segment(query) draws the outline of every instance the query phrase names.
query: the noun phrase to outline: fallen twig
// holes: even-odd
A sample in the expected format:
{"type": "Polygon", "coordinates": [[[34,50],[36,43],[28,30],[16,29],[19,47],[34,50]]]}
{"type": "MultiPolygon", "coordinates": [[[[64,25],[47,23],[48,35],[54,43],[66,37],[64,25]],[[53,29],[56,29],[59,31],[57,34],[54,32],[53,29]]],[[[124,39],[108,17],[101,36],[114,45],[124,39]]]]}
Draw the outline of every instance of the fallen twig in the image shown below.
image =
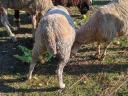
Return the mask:
{"type": "Polygon", "coordinates": [[[111,96],[119,90],[122,86],[128,82],[128,76],[127,74],[125,81],[123,82],[114,90],[112,92],[109,96],[111,96]]]}
{"type": "Polygon", "coordinates": [[[86,78],[88,77],[85,75],[82,76],[82,77],[69,87],[68,89],[70,89],[81,81],[86,78]]]}
{"type": "MultiPolygon", "coordinates": [[[[113,88],[111,92],[110,93],[109,89],[108,87],[105,91],[101,92],[103,93],[99,95],[102,96],[113,96],[113,94],[117,92],[122,86],[128,82],[128,74],[125,78],[124,82],[123,82],[119,84],[119,83],[118,81],[119,86],[118,84],[117,88],[113,88]],[[109,93],[106,92],[109,91],[109,93]],[[104,93],[105,93],[105,94],[104,95],[104,93]]],[[[119,82],[121,80],[120,78],[119,82]]]]}

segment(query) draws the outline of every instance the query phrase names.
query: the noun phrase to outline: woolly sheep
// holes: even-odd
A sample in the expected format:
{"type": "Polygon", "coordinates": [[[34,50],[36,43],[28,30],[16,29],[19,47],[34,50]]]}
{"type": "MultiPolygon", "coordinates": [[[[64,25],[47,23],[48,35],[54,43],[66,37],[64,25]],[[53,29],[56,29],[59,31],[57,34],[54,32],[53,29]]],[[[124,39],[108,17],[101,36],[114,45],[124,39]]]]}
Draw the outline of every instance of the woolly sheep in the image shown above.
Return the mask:
{"type": "Polygon", "coordinates": [[[64,7],[58,6],[59,7],[55,7],[48,11],[44,17],[43,16],[39,24],[39,25],[35,34],[35,41],[34,46],[32,52],[32,63],[31,61],[29,72],[28,79],[31,79],[32,77],[32,73],[36,64],[37,64],[38,58],[40,55],[47,51],[54,55],[57,58],[58,62],[58,68],[57,73],[59,81],[59,84],[60,88],[65,88],[65,84],[63,82],[63,69],[66,64],[68,61],[70,57],[70,54],[71,48],[73,44],[75,37],[75,33],[74,24],[68,12],[64,7]]]}
{"type": "MultiPolygon", "coordinates": [[[[4,8],[5,12],[7,8],[15,9],[16,10],[21,10],[26,11],[32,15],[33,33],[34,32],[41,17],[42,16],[50,9],[53,7],[53,4],[51,0],[2,0],[0,4],[0,10],[3,10],[4,8]]],[[[4,27],[5,26],[4,22],[5,23],[9,22],[7,20],[7,13],[6,15],[4,11],[3,13],[1,12],[0,14],[2,18],[1,19],[3,25],[4,23],[4,27]]],[[[8,31],[9,35],[14,37],[14,35],[11,31],[11,29],[8,29],[10,26],[9,27],[7,23],[6,25],[8,26],[8,28],[6,27],[6,28],[8,31]]]]}
{"type": "Polygon", "coordinates": [[[114,38],[117,37],[125,35],[128,35],[128,4],[127,0],[113,0],[112,2],[108,4],[103,6],[97,10],[97,11],[88,21],[85,25],[81,26],[81,27],[76,33],[76,37],[75,42],[73,46],[72,53],[75,54],[80,46],[80,45],[85,44],[96,42],[98,43],[99,47],[97,49],[98,58],[99,56],[102,60],[106,54],[106,51],[109,45],[114,38]],[[101,56],[100,49],[100,43],[104,43],[104,50],[102,55],[101,56]]]}

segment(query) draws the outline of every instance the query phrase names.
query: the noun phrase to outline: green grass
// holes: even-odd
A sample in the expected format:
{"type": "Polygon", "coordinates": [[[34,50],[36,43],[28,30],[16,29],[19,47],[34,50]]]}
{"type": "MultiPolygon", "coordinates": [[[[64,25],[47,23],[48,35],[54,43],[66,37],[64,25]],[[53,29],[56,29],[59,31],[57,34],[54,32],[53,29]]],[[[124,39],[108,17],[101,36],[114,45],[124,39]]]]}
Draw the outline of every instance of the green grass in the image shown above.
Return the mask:
{"type": "MultiPolygon", "coordinates": [[[[11,43],[6,40],[4,42],[0,40],[1,45],[0,46],[0,51],[2,55],[2,57],[0,54],[0,58],[5,57],[0,63],[0,94],[1,92],[7,96],[102,96],[108,96],[112,93],[114,94],[111,96],[128,96],[128,82],[123,84],[116,92],[116,90],[119,86],[120,85],[128,79],[128,73],[127,75],[128,65],[128,42],[127,38],[123,37],[122,38],[116,39],[113,42],[110,46],[108,50],[107,55],[104,61],[101,62],[92,58],[92,57],[95,52],[95,44],[91,44],[82,46],[80,50],[76,56],[71,58],[64,71],[64,81],[66,85],[66,88],[62,93],[58,92],[58,83],[57,76],[55,73],[56,65],[52,63],[54,61],[50,61],[44,64],[38,64],[35,68],[32,80],[31,81],[27,81],[24,77],[27,75],[28,71],[29,63],[25,63],[17,59],[12,55],[17,55],[22,56],[23,53],[17,48],[15,44],[11,43]],[[115,43],[118,39],[119,43],[115,43]],[[6,52],[6,54],[3,53],[6,52]]],[[[33,42],[28,43],[28,39],[26,37],[23,41],[18,38],[19,41],[17,45],[24,46],[27,48],[31,49],[33,48],[28,46],[33,42]]],[[[3,28],[0,28],[0,38],[5,35],[3,31],[3,28]]],[[[22,26],[26,28],[31,24],[25,24],[25,26],[23,22],[22,26]]],[[[22,28],[22,35],[27,30],[22,28]]],[[[28,52],[30,51],[26,51],[24,52],[28,52]]],[[[79,20],[80,22],[80,19],[76,19],[79,20]]],[[[76,20],[75,17],[74,20],[76,20]]],[[[24,18],[26,17],[21,17],[24,18]]]]}

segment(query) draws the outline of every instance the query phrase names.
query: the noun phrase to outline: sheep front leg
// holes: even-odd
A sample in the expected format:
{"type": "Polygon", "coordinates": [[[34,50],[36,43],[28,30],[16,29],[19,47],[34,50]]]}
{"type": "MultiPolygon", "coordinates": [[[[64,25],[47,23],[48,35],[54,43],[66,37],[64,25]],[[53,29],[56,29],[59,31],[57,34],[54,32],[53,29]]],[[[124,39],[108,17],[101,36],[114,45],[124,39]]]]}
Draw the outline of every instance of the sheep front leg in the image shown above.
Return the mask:
{"type": "Polygon", "coordinates": [[[106,55],[107,50],[111,43],[112,42],[106,42],[104,46],[103,52],[101,57],[100,58],[101,61],[104,60],[104,59],[106,55]]]}
{"type": "Polygon", "coordinates": [[[100,58],[101,52],[101,47],[99,42],[97,45],[97,47],[95,57],[98,58],[100,58]]]}

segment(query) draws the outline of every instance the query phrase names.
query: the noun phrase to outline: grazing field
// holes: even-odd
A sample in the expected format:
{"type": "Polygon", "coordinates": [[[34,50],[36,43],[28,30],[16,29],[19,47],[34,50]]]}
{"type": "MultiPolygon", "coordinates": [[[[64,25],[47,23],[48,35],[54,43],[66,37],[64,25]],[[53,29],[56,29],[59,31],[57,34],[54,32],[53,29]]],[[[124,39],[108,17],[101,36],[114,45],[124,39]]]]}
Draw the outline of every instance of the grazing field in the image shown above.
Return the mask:
{"type": "MultiPolygon", "coordinates": [[[[56,67],[56,60],[52,59],[44,64],[38,64],[35,69],[34,72],[33,77],[31,81],[27,81],[25,77],[28,73],[29,63],[23,62],[15,58],[14,55],[22,55],[22,52],[16,47],[20,45],[29,48],[27,49],[32,49],[33,42],[31,32],[32,25],[31,25],[28,17],[25,13],[21,13],[21,27],[19,30],[14,32],[18,38],[18,42],[14,43],[10,41],[6,32],[2,25],[0,25],[0,80],[0,96],[128,96],[128,41],[127,37],[122,37],[114,40],[107,52],[107,55],[103,61],[100,61],[94,58],[94,56],[96,48],[96,44],[83,45],[79,51],[76,55],[77,56],[72,56],[69,62],[65,68],[64,71],[64,81],[66,85],[66,89],[61,92],[61,94],[58,90],[58,82],[57,77],[55,73],[56,67]]],[[[79,25],[86,21],[86,19],[94,12],[90,12],[90,14],[86,16],[79,16],[77,10],[73,9],[72,10],[72,16],[74,20],[76,26],[79,27],[79,25]]],[[[9,11],[9,19],[12,25],[16,25],[13,22],[13,11],[9,11]]]]}

